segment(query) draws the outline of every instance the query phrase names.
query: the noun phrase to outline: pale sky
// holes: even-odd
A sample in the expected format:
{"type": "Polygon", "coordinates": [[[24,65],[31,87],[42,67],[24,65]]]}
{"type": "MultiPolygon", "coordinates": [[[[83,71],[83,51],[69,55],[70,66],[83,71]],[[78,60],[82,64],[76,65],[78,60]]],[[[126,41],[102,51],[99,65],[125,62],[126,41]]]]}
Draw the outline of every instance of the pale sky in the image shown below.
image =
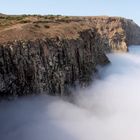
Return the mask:
{"type": "Polygon", "coordinates": [[[140,8],[140,0],[2,0],[4,1],[1,0],[0,5],[0,11],[1,13],[12,14],[52,14],[71,15],[85,15],[89,16],[101,15],[116,16],[120,16],[133,19],[134,21],[140,25],[140,12],[138,12],[140,8]]]}

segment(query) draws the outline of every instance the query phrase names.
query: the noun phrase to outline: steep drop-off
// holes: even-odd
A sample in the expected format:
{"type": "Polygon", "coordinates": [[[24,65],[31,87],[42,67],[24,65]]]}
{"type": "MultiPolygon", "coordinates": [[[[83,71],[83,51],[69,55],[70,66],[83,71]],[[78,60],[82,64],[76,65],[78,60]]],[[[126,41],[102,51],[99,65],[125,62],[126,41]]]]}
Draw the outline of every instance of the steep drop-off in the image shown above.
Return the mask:
{"type": "Polygon", "coordinates": [[[77,85],[83,86],[87,86],[95,75],[97,65],[104,65],[110,63],[104,52],[117,51],[128,51],[128,45],[136,44],[140,44],[139,33],[140,35],[140,29],[133,21],[122,18],[112,17],[67,17],[55,16],[51,17],[43,16],[23,16],[19,17],[15,16],[1,16],[0,19],[1,23],[0,28],[0,97],[15,96],[13,97],[27,95],[32,93],[36,94],[45,92],[45,93],[53,95],[64,95],[69,93],[71,87],[75,87],[77,85]]]}
{"type": "Polygon", "coordinates": [[[1,96],[13,95],[15,96],[20,95],[24,95],[32,93],[39,93],[45,91],[48,93],[53,95],[58,94],[65,95],[63,94],[68,93],[69,87],[77,86],[76,84],[80,85],[85,86],[91,81],[92,74],[96,72],[96,68],[97,64],[102,64],[100,65],[106,64],[109,62],[107,58],[102,50],[103,47],[101,43],[99,35],[98,36],[97,31],[92,29],[93,30],[86,30],[80,33],[79,38],[75,40],[73,39],[69,40],[49,39],[40,39],[33,41],[21,42],[23,41],[10,42],[0,47],[0,92],[1,96]]]}

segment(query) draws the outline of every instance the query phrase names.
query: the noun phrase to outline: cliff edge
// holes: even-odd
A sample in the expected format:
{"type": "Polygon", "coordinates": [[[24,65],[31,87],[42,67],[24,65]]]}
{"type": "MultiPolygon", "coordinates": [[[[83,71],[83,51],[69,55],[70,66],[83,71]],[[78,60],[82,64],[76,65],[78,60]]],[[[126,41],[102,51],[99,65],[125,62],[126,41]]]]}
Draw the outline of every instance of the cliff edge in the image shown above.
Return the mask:
{"type": "Polygon", "coordinates": [[[98,65],[104,65],[110,63],[105,53],[113,51],[127,51],[129,45],[140,44],[140,27],[131,20],[126,19],[118,17],[70,17],[57,15],[56,17],[51,15],[47,16],[33,15],[11,16],[2,15],[0,18],[0,97],[15,96],[13,97],[27,95],[32,93],[36,94],[45,92],[45,93],[53,95],[64,95],[69,93],[70,87],[74,87],[78,85],[83,86],[88,86],[97,72],[96,67],[98,65]]]}

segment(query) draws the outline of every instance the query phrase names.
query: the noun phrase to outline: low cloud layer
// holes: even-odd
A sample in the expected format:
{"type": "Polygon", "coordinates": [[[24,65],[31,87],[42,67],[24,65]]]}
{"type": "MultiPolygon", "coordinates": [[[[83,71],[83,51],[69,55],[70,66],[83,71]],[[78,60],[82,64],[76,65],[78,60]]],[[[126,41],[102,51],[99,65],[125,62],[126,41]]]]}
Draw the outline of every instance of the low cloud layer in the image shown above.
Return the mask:
{"type": "Polygon", "coordinates": [[[139,132],[140,128],[140,48],[132,46],[130,49],[130,53],[126,54],[109,54],[108,56],[113,63],[105,68],[99,70],[100,74],[100,78],[95,81],[92,86],[87,89],[74,93],[74,101],[70,102],[61,99],[57,97],[43,96],[34,97],[21,99],[15,101],[9,102],[4,102],[0,103],[0,140],[140,140],[140,134],[139,132]]]}

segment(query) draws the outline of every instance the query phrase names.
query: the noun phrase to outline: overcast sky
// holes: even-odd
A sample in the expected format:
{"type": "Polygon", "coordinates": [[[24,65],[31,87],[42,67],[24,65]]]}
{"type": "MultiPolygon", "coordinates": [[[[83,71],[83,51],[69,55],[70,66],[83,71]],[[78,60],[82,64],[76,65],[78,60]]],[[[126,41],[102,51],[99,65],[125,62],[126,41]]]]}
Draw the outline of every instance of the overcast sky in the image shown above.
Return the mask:
{"type": "Polygon", "coordinates": [[[0,11],[1,13],[12,14],[53,14],[72,15],[103,15],[116,16],[120,16],[133,19],[136,22],[140,25],[140,14],[139,10],[140,6],[140,0],[20,0],[1,0],[0,5],[0,11]]]}

